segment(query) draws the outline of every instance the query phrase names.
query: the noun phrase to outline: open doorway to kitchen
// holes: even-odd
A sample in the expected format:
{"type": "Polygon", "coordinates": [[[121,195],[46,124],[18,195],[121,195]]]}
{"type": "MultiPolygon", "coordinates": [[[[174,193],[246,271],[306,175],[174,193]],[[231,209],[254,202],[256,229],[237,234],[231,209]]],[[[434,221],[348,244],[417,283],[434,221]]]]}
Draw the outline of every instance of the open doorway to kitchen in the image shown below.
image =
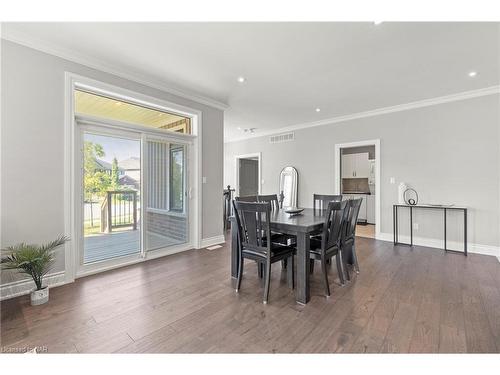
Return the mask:
{"type": "Polygon", "coordinates": [[[342,194],[343,199],[362,199],[356,231],[357,236],[372,238],[376,238],[380,231],[380,213],[379,209],[380,205],[380,196],[379,171],[380,159],[379,140],[342,144],[335,145],[335,188],[337,193],[342,194]]]}
{"type": "Polygon", "coordinates": [[[260,194],[260,167],[261,157],[259,152],[254,154],[251,154],[236,156],[236,196],[255,196],[260,194]]]}

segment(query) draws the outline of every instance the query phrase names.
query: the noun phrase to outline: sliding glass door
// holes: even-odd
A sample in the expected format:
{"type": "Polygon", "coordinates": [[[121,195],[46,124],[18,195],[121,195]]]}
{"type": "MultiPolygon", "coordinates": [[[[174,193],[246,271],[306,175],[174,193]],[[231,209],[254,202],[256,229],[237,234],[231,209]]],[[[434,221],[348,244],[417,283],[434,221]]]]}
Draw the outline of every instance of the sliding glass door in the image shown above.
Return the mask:
{"type": "Polygon", "coordinates": [[[187,194],[188,188],[188,156],[189,142],[184,143],[167,136],[151,135],[146,132],[137,132],[108,127],[104,122],[102,128],[98,126],[81,124],[82,150],[82,201],[82,236],[79,269],[81,274],[93,269],[104,269],[136,260],[142,257],[147,257],[148,252],[163,252],[189,244],[189,214],[187,194]]]}

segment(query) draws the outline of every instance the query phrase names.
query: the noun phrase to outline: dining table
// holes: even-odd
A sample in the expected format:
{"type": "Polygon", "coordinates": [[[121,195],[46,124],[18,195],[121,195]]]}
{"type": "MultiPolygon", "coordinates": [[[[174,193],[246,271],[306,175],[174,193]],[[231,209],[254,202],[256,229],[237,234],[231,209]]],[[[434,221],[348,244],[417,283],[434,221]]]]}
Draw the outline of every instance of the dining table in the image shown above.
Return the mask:
{"type": "MultiPolygon", "coordinates": [[[[277,232],[295,236],[296,238],[296,261],[295,292],[296,302],[300,304],[306,304],[310,299],[310,287],[309,283],[310,269],[310,240],[311,234],[316,233],[322,229],[325,221],[325,210],[309,208],[305,208],[300,214],[293,215],[286,213],[284,209],[272,210],[270,216],[270,228],[272,232],[277,232]]],[[[238,244],[238,234],[237,225],[234,215],[231,218],[231,275],[234,286],[237,278],[239,261],[238,244]]],[[[345,253],[347,263],[352,263],[351,255],[345,253]]]]}

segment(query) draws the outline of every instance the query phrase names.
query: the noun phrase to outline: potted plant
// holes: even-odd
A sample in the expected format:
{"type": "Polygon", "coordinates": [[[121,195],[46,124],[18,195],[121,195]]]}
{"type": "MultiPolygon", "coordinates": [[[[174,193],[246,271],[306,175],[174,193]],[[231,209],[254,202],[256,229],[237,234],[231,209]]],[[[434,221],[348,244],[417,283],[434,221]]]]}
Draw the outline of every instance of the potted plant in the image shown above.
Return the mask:
{"type": "Polygon", "coordinates": [[[2,269],[16,269],[20,272],[30,275],[35,283],[36,287],[31,293],[31,305],[39,305],[47,302],[49,298],[49,290],[48,286],[43,286],[43,277],[51,270],[55,257],[55,249],[67,242],[70,238],[62,236],[57,239],[44,245],[36,245],[23,243],[3,249],[1,250],[7,254],[1,258],[2,269]]]}

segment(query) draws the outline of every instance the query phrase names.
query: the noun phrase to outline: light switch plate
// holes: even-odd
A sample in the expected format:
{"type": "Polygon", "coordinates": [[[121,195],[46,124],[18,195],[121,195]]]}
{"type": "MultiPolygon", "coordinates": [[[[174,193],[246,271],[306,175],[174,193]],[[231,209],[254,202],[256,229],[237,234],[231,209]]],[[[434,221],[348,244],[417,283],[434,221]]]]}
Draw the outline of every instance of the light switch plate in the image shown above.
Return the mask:
{"type": "Polygon", "coordinates": [[[207,178],[206,177],[202,177],[202,182],[203,184],[207,183],[207,178]]]}
{"type": "Polygon", "coordinates": [[[391,177],[390,180],[390,182],[391,184],[395,184],[395,177],[391,177]]]}

